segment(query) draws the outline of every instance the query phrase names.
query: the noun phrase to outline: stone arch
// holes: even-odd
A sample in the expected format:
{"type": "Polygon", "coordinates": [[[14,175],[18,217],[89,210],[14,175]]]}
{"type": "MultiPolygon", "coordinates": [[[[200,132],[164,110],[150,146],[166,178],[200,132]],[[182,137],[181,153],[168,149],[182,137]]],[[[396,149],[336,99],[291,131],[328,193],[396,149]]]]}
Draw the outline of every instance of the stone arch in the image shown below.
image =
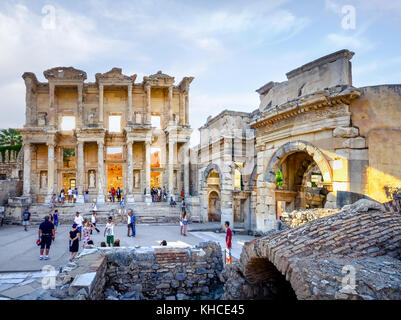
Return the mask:
{"type": "Polygon", "coordinates": [[[311,156],[318,166],[323,176],[324,183],[331,183],[333,180],[332,176],[333,176],[331,167],[330,167],[329,163],[322,152],[316,147],[308,142],[299,140],[294,142],[289,142],[283,145],[274,153],[269,162],[266,169],[266,173],[264,177],[264,181],[271,183],[275,183],[276,176],[276,172],[280,164],[290,155],[297,152],[305,152],[311,156]]]}
{"type": "MultiPolygon", "coordinates": [[[[287,299],[306,299],[310,297],[310,284],[306,282],[296,264],[291,263],[286,255],[282,254],[280,249],[277,253],[275,247],[266,242],[262,239],[259,241],[253,241],[247,244],[240,257],[241,271],[247,281],[251,285],[261,287],[266,280],[273,281],[275,287],[279,284],[282,288],[281,295],[288,295],[287,299]]],[[[261,291],[260,289],[255,291],[261,291]]]]}
{"type": "Polygon", "coordinates": [[[220,181],[220,183],[221,185],[223,180],[222,178],[222,174],[220,169],[218,165],[211,163],[206,167],[206,168],[203,173],[201,183],[202,188],[206,188],[207,186],[207,179],[210,172],[210,171],[214,170],[218,172],[220,181]]]}

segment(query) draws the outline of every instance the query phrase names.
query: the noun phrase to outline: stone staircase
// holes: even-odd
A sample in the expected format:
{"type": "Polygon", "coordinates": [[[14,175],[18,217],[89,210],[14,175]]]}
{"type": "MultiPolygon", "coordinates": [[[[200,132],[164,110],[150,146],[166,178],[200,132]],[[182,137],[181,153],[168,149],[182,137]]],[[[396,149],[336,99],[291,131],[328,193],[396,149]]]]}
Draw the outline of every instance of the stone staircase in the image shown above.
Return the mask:
{"type": "MultiPolygon", "coordinates": [[[[108,217],[112,216],[114,221],[121,222],[126,222],[126,215],[129,209],[134,209],[137,219],[137,223],[147,224],[154,223],[178,223],[181,211],[179,202],[175,207],[170,207],[167,202],[158,202],[152,203],[138,202],[133,205],[126,206],[125,210],[121,210],[119,203],[110,203],[108,202],[101,205],[97,205],[97,211],[98,223],[106,223],[108,217]]],[[[56,204],[55,209],[57,209],[59,213],[59,219],[61,224],[68,223],[72,223],[74,216],[77,211],[85,218],[90,218],[91,214],[91,203],[81,204],[65,203],[63,204],[56,204]]],[[[45,215],[54,211],[49,208],[48,204],[38,203],[33,203],[29,208],[31,215],[31,223],[37,224],[43,221],[45,215]]]]}

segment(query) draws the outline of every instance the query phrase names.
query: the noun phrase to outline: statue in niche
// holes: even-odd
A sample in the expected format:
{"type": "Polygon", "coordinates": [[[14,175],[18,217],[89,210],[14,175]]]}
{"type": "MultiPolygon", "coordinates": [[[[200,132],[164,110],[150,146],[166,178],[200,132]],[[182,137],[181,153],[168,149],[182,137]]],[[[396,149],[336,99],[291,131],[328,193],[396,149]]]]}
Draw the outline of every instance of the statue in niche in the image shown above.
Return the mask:
{"type": "Polygon", "coordinates": [[[135,188],[139,188],[139,173],[137,172],[135,172],[134,181],[134,186],[135,188]]]}
{"type": "Polygon", "coordinates": [[[95,188],[95,181],[96,179],[94,171],[90,171],[89,178],[89,188],[95,188]]]}
{"type": "Polygon", "coordinates": [[[47,186],[47,175],[44,171],[41,176],[41,188],[46,188],[47,186]]]}

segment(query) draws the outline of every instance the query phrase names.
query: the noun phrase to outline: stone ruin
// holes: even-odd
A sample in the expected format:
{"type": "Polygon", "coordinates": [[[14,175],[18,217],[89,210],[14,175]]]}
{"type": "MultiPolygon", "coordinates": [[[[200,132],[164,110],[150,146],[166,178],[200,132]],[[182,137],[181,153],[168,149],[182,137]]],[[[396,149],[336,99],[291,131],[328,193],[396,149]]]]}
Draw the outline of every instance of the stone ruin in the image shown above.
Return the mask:
{"type": "Polygon", "coordinates": [[[54,298],[66,300],[171,300],[196,299],[219,299],[223,292],[220,280],[220,274],[223,269],[223,262],[221,248],[216,242],[203,242],[196,246],[188,248],[176,248],[170,247],[148,248],[143,247],[129,248],[95,248],[85,249],[76,262],[70,263],[60,271],[56,280],[57,288],[51,292],[54,298]]]}
{"type": "Polygon", "coordinates": [[[239,262],[226,267],[222,275],[225,282],[223,299],[310,299],[314,300],[331,299],[401,299],[401,200],[395,200],[383,205],[373,201],[362,199],[351,205],[345,206],[341,212],[304,224],[296,228],[290,228],[281,232],[274,232],[267,236],[247,243],[244,247],[239,262]]]}

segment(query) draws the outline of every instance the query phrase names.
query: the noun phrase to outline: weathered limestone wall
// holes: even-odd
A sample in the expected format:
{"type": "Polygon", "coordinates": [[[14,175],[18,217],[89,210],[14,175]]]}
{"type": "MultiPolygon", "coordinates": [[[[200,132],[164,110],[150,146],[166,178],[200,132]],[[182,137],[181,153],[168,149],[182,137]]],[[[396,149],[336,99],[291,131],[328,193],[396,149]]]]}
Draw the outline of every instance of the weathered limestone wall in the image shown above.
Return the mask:
{"type": "Polygon", "coordinates": [[[389,195],[386,191],[386,188],[401,188],[401,167],[400,165],[401,153],[401,85],[383,85],[360,88],[361,96],[350,104],[351,117],[353,125],[359,128],[360,135],[365,137],[368,149],[368,163],[364,171],[357,162],[351,173],[356,175],[362,173],[363,181],[361,191],[370,197],[381,202],[385,202],[389,200],[389,195]]]}
{"type": "Polygon", "coordinates": [[[8,203],[8,199],[12,197],[17,197],[21,195],[22,194],[23,182],[18,180],[0,180],[0,206],[4,206],[8,203]]]}
{"type": "Polygon", "coordinates": [[[352,85],[351,69],[351,65],[349,61],[355,53],[346,50],[342,50],[318,59],[287,73],[288,81],[277,83],[270,82],[258,90],[261,94],[261,101],[259,109],[263,111],[267,109],[271,106],[279,105],[295,99],[299,97],[319,91],[325,88],[329,88],[338,85],[352,85]]]}
{"type": "Polygon", "coordinates": [[[106,299],[112,300],[165,299],[182,300],[210,294],[210,290],[219,283],[220,273],[223,269],[223,263],[221,249],[219,245],[213,242],[206,242],[191,248],[174,248],[170,247],[150,248],[101,248],[85,249],[82,256],[74,263],[68,265],[58,277],[58,281],[62,283],[53,293],[54,296],[63,299],[89,299],[93,300],[106,299]]]}

